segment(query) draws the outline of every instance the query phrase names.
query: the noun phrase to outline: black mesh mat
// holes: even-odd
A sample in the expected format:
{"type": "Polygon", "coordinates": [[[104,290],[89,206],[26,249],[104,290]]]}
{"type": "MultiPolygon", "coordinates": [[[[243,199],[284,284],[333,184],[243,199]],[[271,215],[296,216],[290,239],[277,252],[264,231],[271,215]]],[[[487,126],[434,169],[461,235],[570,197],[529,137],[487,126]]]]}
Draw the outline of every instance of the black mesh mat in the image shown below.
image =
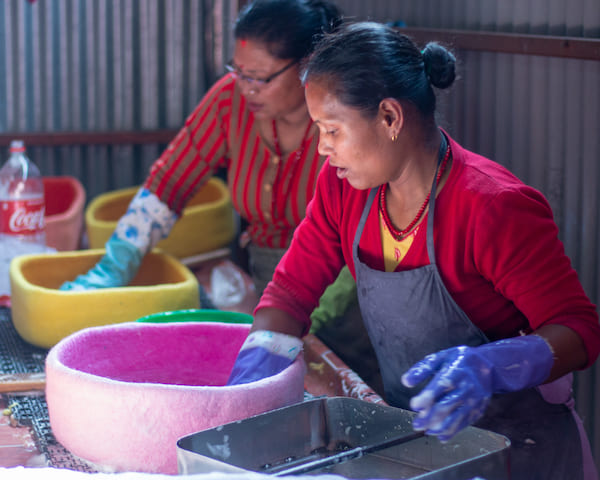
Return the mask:
{"type": "MultiPolygon", "coordinates": [[[[29,427],[32,433],[33,439],[40,453],[44,455],[49,466],[85,472],[98,472],[93,466],[74,456],[55,439],[50,426],[46,401],[44,394],[34,395],[15,395],[5,394],[11,407],[12,415],[21,425],[29,427]]],[[[43,372],[45,359],[48,351],[29,344],[20,338],[13,325],[10,316],[10,309],[0,306],[0,373],[32,373],[43,372]]]]}

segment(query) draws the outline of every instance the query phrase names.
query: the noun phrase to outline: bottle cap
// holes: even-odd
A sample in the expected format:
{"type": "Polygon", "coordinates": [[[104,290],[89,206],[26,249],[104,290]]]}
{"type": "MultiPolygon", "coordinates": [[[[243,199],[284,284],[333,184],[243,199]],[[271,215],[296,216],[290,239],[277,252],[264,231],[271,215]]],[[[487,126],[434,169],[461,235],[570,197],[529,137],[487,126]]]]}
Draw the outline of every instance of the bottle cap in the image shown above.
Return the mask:
{"type": "Polygon", "coordinates": [[[10,146],[10,151],[11,153],[16,152],[24,152],[25,150],[24,142],[21,140],[12,140],[10,146]]]}

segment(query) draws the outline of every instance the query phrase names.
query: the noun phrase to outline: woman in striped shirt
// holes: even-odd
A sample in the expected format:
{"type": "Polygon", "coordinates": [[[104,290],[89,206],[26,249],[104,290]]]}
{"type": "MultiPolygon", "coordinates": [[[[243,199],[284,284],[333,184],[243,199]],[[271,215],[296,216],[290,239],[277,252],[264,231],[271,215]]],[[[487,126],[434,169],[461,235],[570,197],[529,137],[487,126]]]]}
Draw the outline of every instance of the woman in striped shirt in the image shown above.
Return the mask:
{"type": "Polygon", "coordinates": [[[296,227],[305,214],[306,207],[313,195],[317,176],[325,158],[318,153],[318,130],[309,117],[299,76],[300,62],[311,52],[318,35],[333,30],[342,20],[336,6],[325,0],[254,0],[241,10],[234,28],[235,44],[233,59],[227,67],[229,72],[212,87],[186,120],[183,127],[154,164],[142,188],[138,191],[105,247],[107,253],[93,269],[62,286],[62,290],[83,290],[127,285],[136,273],[145,254],[169,233],[186,204],[217,170],[225,168],[233,205],[248,225],[241,238],[249,247],[249,265],[258,293],[262,292],[290,241],[296,227]]]}
{"type": "MultiPolygon", "coordinates": [[[[309,116],[299,75],[299,68],[321,35],[335,29],[341,22],[341,14],[335,5],[325,0],[253,0],[241,10],[234,28],[235,43],[234,54],[226,75],[213,86],[186,120],[183,127],[152,167],[150,174],[137,194],[106,245],[106,253],[94,269],[61,286],[61,290],[83,290],[127,285],[135,275],[145,254],[169,233],[186,204],[216,171],[225,168],[233,205],[248,225],[240,240],[243,246],[248,248],[249,268],[257,293],[261,294],[272,277],[274,269],[285,252],[313,194],[318,174],[326,158],[318,153],[319,132],[309,116]]],[[[354,280],[346,268],[324,294],[320,306],[312,313],[314,331],[353,369],[377,390],[380,383],[379,368],[359,312],[354,280]]]]}

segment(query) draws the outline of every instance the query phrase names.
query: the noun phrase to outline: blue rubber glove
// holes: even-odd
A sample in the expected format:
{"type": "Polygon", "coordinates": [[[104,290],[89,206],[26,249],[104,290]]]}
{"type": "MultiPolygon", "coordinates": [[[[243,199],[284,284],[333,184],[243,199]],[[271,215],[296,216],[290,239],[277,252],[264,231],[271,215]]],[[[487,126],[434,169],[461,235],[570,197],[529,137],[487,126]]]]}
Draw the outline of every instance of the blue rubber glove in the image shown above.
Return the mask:
{"type": "Polygon", "coordinates": [[[229,378],[227,385],[238,385],[253,382],[277,374],[292,364],[302,349],[302,340],[298,337],[265,330],[251,332],[241,348],[229,378]]]}
{"type": "Polygon", "coordinates": [[[437,436],[442,441],[447,441],[461,430],[477,421],[483,414],[492,395],[498,393],[506,393],[521,390],[539,385],[548,378],[554,361],[552,350],[544,339],[536,334],[506,339],[476,347],[458,346],[429,355],[409,369],[402,377],[403,384],[408,387],[413,387],[432,376],[433,378],[420,393],[411,399],[410,406],[418,414],[413,421],[413,429],[437,436]]]}
{"type": "Polygon", "coordinates": [[[136,246],[113,235],[105,245],[106,253],[96,265],[90,270],[86,274],[80,275],[73,281],[64,283],[59,290],[68,291],[78,291],[103,288],[118,287],[126,285],[133,279],[141,263],[143,256],[136,246]]]}
{"type": "Polygon", "coordinates": [[[162,239],[168,236],[177,219],[177,215],[154,194],[142,187],[136,194],[130,203],[127,212],[119,219],[115,231],[105,245],[106,253],[97,265],[85,274],[78,276],[75,280],[62,284],[59,290],[68,291],[80,291],[84,290],[125,286],[129,284],[137,272],[145,254],[162,239]]]}

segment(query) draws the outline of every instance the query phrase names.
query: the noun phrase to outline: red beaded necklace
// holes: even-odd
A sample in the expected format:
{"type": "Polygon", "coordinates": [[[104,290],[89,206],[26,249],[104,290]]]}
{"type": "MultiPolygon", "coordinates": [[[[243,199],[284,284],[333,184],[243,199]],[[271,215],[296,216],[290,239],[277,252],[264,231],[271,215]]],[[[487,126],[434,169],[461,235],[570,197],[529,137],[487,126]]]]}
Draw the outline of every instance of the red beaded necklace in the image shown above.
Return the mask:
{"type": "MultiPolygon", "coordinates": [[[[273,184],[273,193],[272,198],[273,210],[278,209],[276,200],[278,197],[278,192],[287,192],[292,179],[292,175],[295,169],[296,164],[301,158],[304,152],[311,127],[313,123],[312,118],[310,118],[299,148],[291,160],[291,162],[286,170],[286,171],[290,173],[285,175],[281,182],[277,181],[273,184]]],[[[278,165],[283,165],[283,154],[279,142],[275,119],[272,122],[274,148],[276,153],[280,158],[278,165]]],[[[278,179],[283,173],[282,169],[278,169],[277,175],[278,179]]]]}
{"type": "MultiPolygon", "coordinates": [[[[379,193],[379,210],[381,213],[388,229],[392,235],[397,241],[401,240],[411,231],[421,218],[429,202],[430,196],[430,192],[427,196],[424,202],[421,206],[415,217],[405,229],[401,230],[397,230],[393,225],[388,214],[386,204],[386,196],[387,184],[385,184],[380,186],[379,193]]],[[[450,146],[448,145],[446,149],[445,155],[437,174],[436,181],[436,185],[439,184],[440,179],[444,172],[450,156],[450,146]]]]}
{"type": "MultiPolygon", "coordinates": [[[[309,116],[309,121],[305,132],[301,142],[300,149],[296,153],[294,160],[295,163],[302,155],[304,151],[306,141],[311,127],[313,122],[309,116]]],[[[274,146],[276,154],[280,157],[283,155],[280,147],[276,125],[275,118],[272,122],[273,140],[274,146]]]]}

